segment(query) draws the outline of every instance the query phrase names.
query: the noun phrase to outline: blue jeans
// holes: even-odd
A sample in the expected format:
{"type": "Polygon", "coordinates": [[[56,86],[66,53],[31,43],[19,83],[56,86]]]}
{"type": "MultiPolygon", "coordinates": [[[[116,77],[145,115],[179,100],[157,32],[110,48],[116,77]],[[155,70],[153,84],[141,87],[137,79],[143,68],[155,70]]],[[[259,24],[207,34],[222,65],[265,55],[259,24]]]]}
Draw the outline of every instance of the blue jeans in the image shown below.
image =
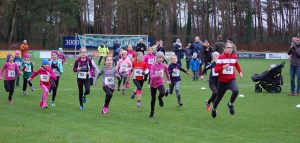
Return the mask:
{"type": "Polygon", "coordinates": [[[290,69],[290,78],[291,92],[296,92],[299,93],[300,91],[300,66],[292,66],[291,64],[290,69]],[[297,76],[297,90],[295,91],[295,76],[297,76]]]}

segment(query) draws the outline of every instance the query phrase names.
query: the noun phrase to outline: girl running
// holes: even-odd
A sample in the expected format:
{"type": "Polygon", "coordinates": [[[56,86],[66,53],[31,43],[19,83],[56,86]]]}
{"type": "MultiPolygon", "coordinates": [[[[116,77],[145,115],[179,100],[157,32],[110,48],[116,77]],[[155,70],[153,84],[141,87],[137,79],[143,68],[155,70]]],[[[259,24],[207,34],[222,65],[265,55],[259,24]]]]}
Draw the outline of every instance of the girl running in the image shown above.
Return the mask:
{"type": "Polygon", "coordinates": [[[133,50],[132,45],[128,45],[127,49],[128,55],[128,57],[132,63],[135,59],[136,57],[136,52],[133,50]]]}
{"type": "Polygon", "coordinates": [[[121,82],[122,84],[122,95],[125,95],[125,88],[128,88],[129,84],[129,76],[131,73],[132,65],[131,61],[127,58],[128,52],[124,50],[121,53],[121,58],[118,63],[116,67],[117,68],[119,73],[121,77],[121,78],[118,82],[118,92],[120,89],[121,82]],[[122,82],[123,80],[123,84],[122,82]]]}
{"type": "Polygon", "coordinates": [[[131,99],[134,99],[135,96],[137,96],[137,107],[142,107],[141,102],[142,89],[144,81],[144,75],[149,72],[147,68],[147,64],[144,62],[143,61],[143,53],[141,52],[137,52],[137,56],[135,62],[134,60],[132,64],[133,66],[133,82],[135,85],[137,89],[133,93],[131,97],[131,99]]]}
{"type": "Polygon", "coordinates": [[[234,47],[233,43],[229,42],[227,42],[224,49],[224,53],[220,55],[216,63],[216,65],[215,72],[219,74],[217,91],[218,95],[214,101],[213,107],[211,113],[213,118],[215,118],[217,114],[216,110],[219,103],[227,90],[231,90],[232,94],[230,100],[227,105],[229,109],[231,115],[235,115],[233,104],[238,94],[238,87],[236,83],[235,76],[236,76],[234,68],[235,67],[238,71],[241,79],[243,76],[242,71],[237,58],[237,54],[233,53],[233,47],[234,47]]]}
{"type": "MultiPolygon", "coordinates": [[[[147,54],[144,56],[144,61],[147,65],[147,69],[150,70],[152,65],[155,63],[155,56],[153,54],[153,49],[154,48],[150,47],[149,46],[147,54]]],[[[146,74],[144,79],[146,80],[144,81],[147,81],[149,74],[150,73],[146,74]]],[[[149,77],[148,84],[150,83],[150,79],[149,77]]]]}
{"type": "MultiPolygon", "coordinates": [[[[172,55],[171,58],[171,63],[168,68],[169,73],[171,77],[171,84],[169,86],[169,93],[172,94],[173,92],[174,86],[175,88],[175,90],[177,98],[178,103],[178,107],[182,107],[183,105],[181,101],[181,95],[179,89],[180,84],[181,80],[180,75],[180,71],[184,71],[182,72],[189,74],[185,69],[181,68],[181,66],[182,65],[178,64],[178,60],[176,55],[172,55]]],[[[168,91],[167,92],[168,94],[168,91]]]]}
{"type": "Polygon", "coordinates": [[[204,68],[204,69],[201,74],[201,80],[205,79],[204,78],[204,74],[210,69],[211,71],[209,77],[209,86],[212,92],[212,93],[211,97],[207,100],[206,101],[206,109],[209,113],[210,109],[210,105],[215,99],[217,95],[218,76],[218,73],[215,73],[214,69],[215,71],[216,62],[220,54],[217,52],[213,52],[212,55],[212,59],[211,64],[210,64],[204,68]]]}
{"type": "Polygon", "coordinates": [[[87,57],[87,52],[86,48],[82,48],[78,51],[80,52],[80,57],[76,60],[74,65],[73,67],[73,71],[77,73],[77,83],[79,92],[79,96],[80,110],[83,110],[84,108],[83,103],[86,103],[87,99],[87,96],[90,92],[90,86],[89,75],[91,70],[93,70],[93,68],[92,64],[91,59],[87,57]],[[83,85],[85,87],[85,91],[83,94],[83,85]]]}
{"type": "Polygon", "coordinates": [[[49,61],[46,59],[42,59],[42,67],[32,74],[28,80],[29,81],[33,80],[35,76],[40,75],[40,88],[41,88],[43,92],[40,104],[40,107],[44,109],[47,108],[48,108],[47,101],[48,96],[50,87],[51,85],[51,80],[56,80],[56,76],[52,69],[51,69],[49,65],[49,61]]]}
{"type": "Polygon", "coordinates": [[[9,104],[13,104],[12,97],[14,93],[15,83],[16,75],[21,75],[21,73],[19,69],[17,64],[13,62],[14,58],[12,54],[8,54],[7,57],[6,63],[3,66],[0,72],[0,80],[2,80],[2,74],[5,70],[4,81],[4,85],[6,92],[9,92],[8,101],[9,104]]]}
{"type": "Polygon", "coordinates": [[[109,104],[113,95],[114,90],[115,86],[115,77],[120,78],[118,71],[113,66],[113,58],[111,57],[107,57],[105,63],[106,66],[103,67],[100,72],[97,78],[98,79],[102,74],[102,83],[103,89],[106,94],[105,101],[104,105],[103,105],[101,113],[103,114],[107,114],[108,112],[108,110],[109,104]]]}
{"type": "Polygon", "coordinates": [[[156,98],[156,94],[157,90],[159,90],[159,94],[158,99],[160,107],[164,107],[164,103],[162,99],[166,94],[164,85],[164,81],[163,74],[165,73],[166,76],[169,84],[171,83],[170,78],[170,77],[167,66],[164,63],[163,65],[164,55],[162,52],[157,52],[156,55],[156,63],[153,64],[150,70],[150,76],[151,80],[150,80],[151,98],[151,109],[149,117],[152,118],[154,115],[154,111],[156,98]]]}
{"type": "Polygon", "coordinates": [[[27,87],[27,83],[29,84],[31,91],[34,91],[34,87],[32,83],[30,82],[32,81],[28,81],[28,79],[34,72],[33,62],[30,61],[30,57],[31,55],[27,53],[23,55],[24,60],[22,64],[23,78],[23,95],[26,96],[27,96],[27,92],[26,91],[27,87]]]}
{"type": "Polygon", "coordinates": [[[59,83],[60,77],[63,73],[63,67],[62,63],[58,58],[58,52],[56,51],[52,51],[51,54],[50,66],[55,74],[57,79],[52,81],[56,84],[54,85],[56,86],[52,87],[52,95],[51,106],[55,106],[55,100],[57,92],[58,85],[59,83]]]}

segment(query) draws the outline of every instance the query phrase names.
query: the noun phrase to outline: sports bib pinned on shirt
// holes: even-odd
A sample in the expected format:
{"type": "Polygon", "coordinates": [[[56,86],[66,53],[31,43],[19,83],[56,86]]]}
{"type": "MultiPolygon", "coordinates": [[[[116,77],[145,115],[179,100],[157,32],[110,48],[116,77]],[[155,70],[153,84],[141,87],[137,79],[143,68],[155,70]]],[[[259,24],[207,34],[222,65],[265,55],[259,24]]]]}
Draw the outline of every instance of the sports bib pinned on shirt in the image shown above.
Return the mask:
{"type": "Polygon", "coordinates": [[[212,68],[212,76],[218,76],[218,73],[215,72],[215,68],[212,68]]]}
{"type": "Polygon", "coordinates": [[[134,69],[134,75],[135,77],[140,76],[144,76],[142,74],[142,70],[140,69],[134,69]]]}
{"type": "Polygon", "coordinates": [[[222,72],[224,74],[233,74],[233,66],[229,66],[228,68],[224,68],[222,72]]]}
{"type": "Polygon", "coordinates": [[[114,83],[114,77],[105,77],[104,81],[105,79],[104,84],[107,85],[113,85],[114,83]]]}
{"type": "Polygon", "coordinates": [[[78,72],[78,78],[81,79],[86,79],[87,77],[87,72],[78,72]]]}
{"type": "Polygon", "coordinates": [[[41,74],[40,76],[40,80],[43,82],[49,82],[50,76],[45,74],[41,74]]]}
{"type": "Polygon", "coordinates": [[[163,68],[162,70],[156,71],[155,70],[155,75],[158,75],[159,73],[160,77],[163,77],[163,68]]]}
{"type": "Polygon", "coordinates": [[[121,64],[121,70],[126,70],[127,68],[127,64],[121,64]]]}
{"type": "Polygon", "coordinates": [[[133,58],[133,55],[132,54],[128,54],[128,58],[131,59],[133,58]]]}
{"type": "Polygon", "coordinates": [[[180,72],[181,71],[177,70],[176,71],[172,73],[172,77],[179,77],[180,76],[180,72]]]}
{"type": "Polygon", "coordinates": [[[153,64],[154,63],[154,59],[148,59],[148,64],[153,64]]]}
{"type": "Polygon", "coordinates": [[[12,77],[11,78],[15,77],[15,70],[8,70],[8,77],[12,77]]]}
{"type": "Polygon", "coordinates": [[[26,66],[24,70],[26,72],[31,72],[31,66],[26,66]]]}

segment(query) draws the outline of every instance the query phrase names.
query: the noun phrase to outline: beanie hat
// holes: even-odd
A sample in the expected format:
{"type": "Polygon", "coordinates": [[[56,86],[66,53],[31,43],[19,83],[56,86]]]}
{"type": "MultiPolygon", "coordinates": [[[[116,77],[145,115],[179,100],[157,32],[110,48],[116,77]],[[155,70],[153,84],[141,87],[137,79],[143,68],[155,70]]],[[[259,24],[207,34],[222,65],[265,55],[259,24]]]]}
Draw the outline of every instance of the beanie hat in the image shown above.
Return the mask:
{"type": "Polygon", "coordinates": [[[164,56],[163,52],[159,51],[160,52],[156,52],[156,58],[160,57],[164,58],[164,56]]]}
{"type": "Polygon", "coordinates": [[[7,62],[8,62],[11,57],[13,57],[13,55],[12,54],[8,54],[7,57],[6,63],[7,62]]]}
{"type": "Polygon", "coordinates": [[[16,55],[20,54],[20,52],[21,51],[17,50],[15,52],[16,55]]]}
{"type": "Polygon", "coordinates": [[[54,54],[58,55],[58,52],[55,50],[51,52],[51,55],[54,54]]]}
{"type": "Polygon", "coordinates": [[[31,55],[27,53],[26,54],[25,53],[23,57],[26,58],[30,58],[31,55]]]}
{"type": "Polygon", "coordinates": [[[60,48],[57,50],[62,51],[63,51],[63,48],[60,48]]]}
{"type": "Polygon", "coordinates": [[[42,66],[45,65],[49,65],[49,63],[48,59],[42,59],[42,66]]]}

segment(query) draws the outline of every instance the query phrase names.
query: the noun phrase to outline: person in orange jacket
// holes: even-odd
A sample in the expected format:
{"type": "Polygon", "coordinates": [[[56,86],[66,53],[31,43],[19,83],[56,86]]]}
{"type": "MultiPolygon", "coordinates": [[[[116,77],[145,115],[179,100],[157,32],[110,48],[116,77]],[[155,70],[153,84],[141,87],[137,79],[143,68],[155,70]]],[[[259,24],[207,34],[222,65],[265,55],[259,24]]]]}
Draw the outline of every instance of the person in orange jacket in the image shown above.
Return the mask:
{"type": "Polygon", "coordinates": [[[28,51],[29,50],[29,46],[27,42],[27,40],[24,40],[20,47],[21,53],[22,58],[28,51]]]}

